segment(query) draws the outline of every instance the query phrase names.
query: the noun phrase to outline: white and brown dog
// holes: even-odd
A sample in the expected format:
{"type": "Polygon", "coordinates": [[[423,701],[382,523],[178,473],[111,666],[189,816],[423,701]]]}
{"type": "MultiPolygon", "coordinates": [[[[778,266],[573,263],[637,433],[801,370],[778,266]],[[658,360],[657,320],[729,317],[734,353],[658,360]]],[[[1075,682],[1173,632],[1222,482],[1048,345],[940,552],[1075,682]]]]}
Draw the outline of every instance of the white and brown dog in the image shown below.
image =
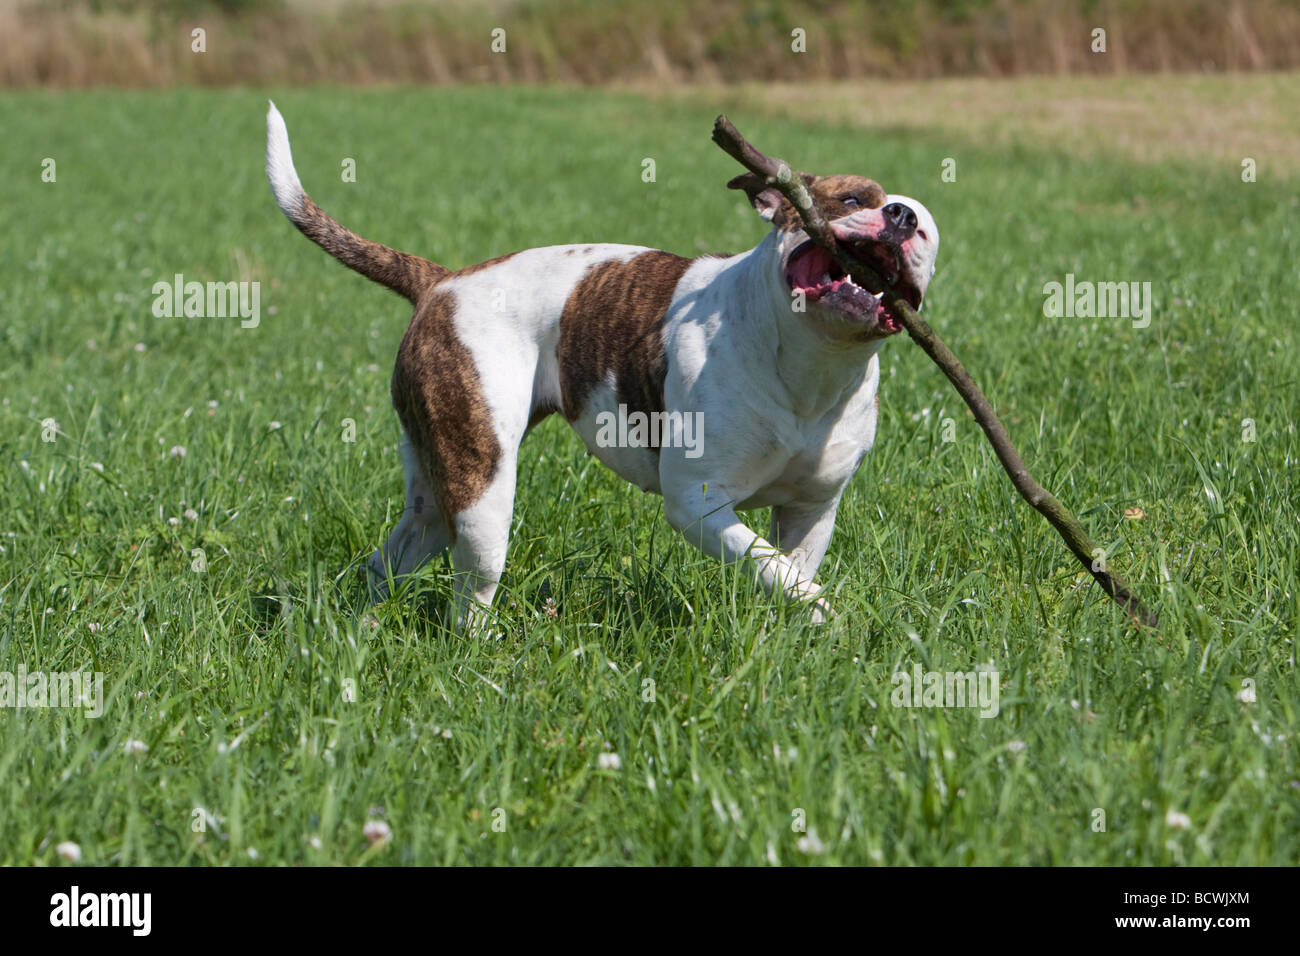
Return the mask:
{"type": "MultiPolygon", "coordinates": [[[[377,594],[449,546],[455,571],[454,619],[459,627],[477,628],[492,600],[504,567],[515,492],[518,448],[530,429],[551,413],[561,412],[596,457],[642,490],[662,493],[667,521],[700,550],[727,561],[749,560],[765,590],[813,604],[815,621],[830,613],[813,578],[826,553],[842,491],[873,444],[878,415],[879,347],[902,326],[878,295],[856,285],[805,235],[793,206],[750,173],[730,181],[775,228],[756,247],[743,254],[690,259],[640,246],[584,243],[525,250],[456,271],[361,238],[324,213],[304,191],[294,169],[285,122],[272,103],[268,115],[267,172],[277,204],[295,226],[342,263],[408,298],[416,308],[397,355],[390,392],[405,434],[405,510],[400,522],[370,563],[377,594]],[[705,427],[694,443],[644,441],[645,429],[608,429],[611,415],[629,419],[636,413],[668,430],[690,420],[705,427]],[[738,518],[738,511],[771,506],[770,538],[755,534],[738,518]]],[[[940,235],[926,207],[860,176],[803,176],[832,221],[834,234],[919,308],[935,265],[940,235]]]]}

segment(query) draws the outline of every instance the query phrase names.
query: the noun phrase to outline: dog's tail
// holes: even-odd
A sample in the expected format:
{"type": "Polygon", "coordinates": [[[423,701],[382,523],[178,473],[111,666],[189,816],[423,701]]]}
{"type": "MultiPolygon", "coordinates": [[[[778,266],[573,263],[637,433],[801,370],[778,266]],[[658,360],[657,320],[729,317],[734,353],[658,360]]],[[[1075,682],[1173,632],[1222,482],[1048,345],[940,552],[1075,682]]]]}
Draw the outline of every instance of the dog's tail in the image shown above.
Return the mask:
{"type": "Polygon", "coordinates": [[[431,285],[449,273],[446,268],[420,257],[401,252],[361,237],[347,229],[323,211],[304,191],[293,164],[286,124],[272,101],[267,116],[266,172],[278,206],[296,227],[342,263],[370,279],[384,285],[415,303],[431,285]]]}

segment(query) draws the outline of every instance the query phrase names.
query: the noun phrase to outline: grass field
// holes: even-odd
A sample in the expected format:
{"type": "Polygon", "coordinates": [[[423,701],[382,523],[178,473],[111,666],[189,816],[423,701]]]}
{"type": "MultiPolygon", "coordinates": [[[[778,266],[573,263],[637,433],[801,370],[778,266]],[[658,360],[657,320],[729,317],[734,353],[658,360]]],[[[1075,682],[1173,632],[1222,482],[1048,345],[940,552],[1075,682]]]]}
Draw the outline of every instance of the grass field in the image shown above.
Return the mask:
{"type": "MultiPolygon", "coordinates": [[[[594,863],[1035,864],[1295,864],[1300,853],[1296,648],[1300,577],[1296,180],[1241,181],[1239,164],[1071,155],[1061,149],[732,113],[754,142],[814,170],[863,172],[928,204],[944,234],[925,314],[988,392],[1038,477],[1079,514],[1110,560],[1163,614],[1158,634],[1136,634],[1016,495],[953,390],[905,338],[883,351],[882,425],[876,448],[850,487],[822,575],[840,616],[820,629],[755,593],[743,575],[695,553],[666,526],[659,503],[605,472],[554,417],[527,440],[497,642],[456,638],[433,623],[449,593],[449,570],[438,564],[369,621],[362,566],[400,512],[401,480],[387,378],[410,308],[304,241],[275,208],[262,173],[264,94],[236,92],[1,94],[0,287],[0,671],[102,671],[105,712],[0,708],[0,863],[60,865],[56,844],[75,840],[88,864],[594,863]],[[1066,276],[1152,283],[1153,320],[1044,318],[1042,286],[1066,276]],[[155,318],[152,285],[178,273],[190,280],[260,280],[262,320],[155,318]],[[1000,712],[891,706],[895,670],[967,671],[990,661],[1000,674],[1000,712]],[[370,846],[362,827],[382,819],[392,838],[370,846]],[[43,158],[57,161],[57,182],[41,181],[43,158]],[[939,179],[947,157],[957,159],[957,182],[939,179]]],[[[724,182],[737,170],[708,140],[714,105],[591,92],[445,89],[278,92],[305,186],[328,211],[362,234],[456,267],[522,247],[585,240],[636,242],[688,254],[746,249],[763,227],[724,182]],[[645,157],[657,160],[657,183],[641,182],[645,157]],[[340,180],[343,158],[356,159],[356,183],[340,180]]]]}

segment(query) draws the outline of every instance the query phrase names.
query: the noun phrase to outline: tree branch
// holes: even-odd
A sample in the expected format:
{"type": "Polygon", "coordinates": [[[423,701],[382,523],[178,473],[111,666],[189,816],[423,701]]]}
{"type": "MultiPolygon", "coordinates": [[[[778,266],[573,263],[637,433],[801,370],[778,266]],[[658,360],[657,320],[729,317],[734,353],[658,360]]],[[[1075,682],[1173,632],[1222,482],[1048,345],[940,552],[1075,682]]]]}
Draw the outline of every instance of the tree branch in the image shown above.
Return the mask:
{"type": "Polygon", "coordinates": [[[740,164],[778,190],[793,204],[802,218],[808,237],[831,254],[842,268],[862,287],[883,289],[886,300],[911,337],[948,378],[974,414],[1014,487],[1058,532],[1068,548],[1108,594],[1139,626],[1158,627],[1158,619],[1119,577],[1104,569],[1104,560],[1098,563],[1097,554],[1105,554],[1083,529],[1074,514],[1034,480],[991,405],[964,367],[908,302],[867,265],[857,260],[837,243],[826,218],[797,174],[782,160],[765,156],[748,143],[724,115],[716,119],[712,139],[740,164]]]}

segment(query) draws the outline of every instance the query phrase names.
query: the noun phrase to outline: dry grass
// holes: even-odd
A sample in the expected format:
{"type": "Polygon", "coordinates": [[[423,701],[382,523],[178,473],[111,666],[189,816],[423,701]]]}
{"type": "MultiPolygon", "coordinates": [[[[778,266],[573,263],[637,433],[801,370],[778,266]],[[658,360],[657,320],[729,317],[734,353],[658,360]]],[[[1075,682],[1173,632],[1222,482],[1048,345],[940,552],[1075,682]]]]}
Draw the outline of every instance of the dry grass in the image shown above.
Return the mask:
{"type": "Polygon", "coordinates": [[[92,8],[76,0],[0,0],[0,85],[65,87],[333,83],[687,83],[931,78],[943,76],[1269,70],[1300,68],[1300,7],[1290,0],[973,0],[957,4],[929,0],[901,4],[892,0],[758,0],[513,0],[408,2],[377,0],[271,3],[232,13],[200,0],[171,3],[122,0],[92,8]],[[207,30],[207,52],[191,52],[191,29],[207,30]],[[491,30],[507,29],[507,52],[491,51],[491,30]],[[1106,53],[1091,52],[1092,29],[1106,29],[1106,53]],[[791,51],[794,29],[806,30],[806,52],[791,51]]]}
{"type": "Polygon", "coordinates": [[[1256,160],[1260,176],[1300,173],[1300,129],[1295,120],[1300,88],[1299,74],[1235,74],[1212,76],[1191,74],[1102,77],[965,78],[915,82],[883,81],[828,84],[750,84],[738,87],[704,86],[659,93],[722,104],[733,110],[749,110],[870,127],[925,131],[999,145],[1050,145],[1080,156],[1115,154],[1143,162],[1179,161],[1237,168],[1245,156],[1256,160]]]}

